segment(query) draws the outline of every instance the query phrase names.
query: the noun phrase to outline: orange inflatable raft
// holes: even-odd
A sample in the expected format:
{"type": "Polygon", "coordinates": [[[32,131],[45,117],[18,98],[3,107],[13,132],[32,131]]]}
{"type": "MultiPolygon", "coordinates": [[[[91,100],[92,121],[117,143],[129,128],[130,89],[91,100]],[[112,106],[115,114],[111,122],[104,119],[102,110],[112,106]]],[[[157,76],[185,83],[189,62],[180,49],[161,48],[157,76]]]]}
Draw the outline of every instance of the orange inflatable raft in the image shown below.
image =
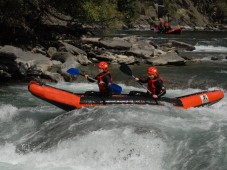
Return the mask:
{"type": "Polygon", "coordinates": [[[145,95],[141,92],[137,91],[132,91],[128,94],[115,95],[111,96],[104,96],[92,91],[81,94],[75,94],[71,92],[56,88],[42,83],[38,83],[37,81],[31,81],[28,86],[28,90],[35,96],[56,106],[64,110],[68,111],[84,107],[111,105],[164,105],[165,102],[171,104],[176,107],[183,108],[187,109],[193,107],[198,107],[206,105],[210,105],[216,103],[224,97],[224,92],[220,90],[204,91],[197,93],[192,94],[173,98],[162,97],[157,102],[149,96],[145,95]]]}
{"type": "Polygon", "coordinates": [[[153,28],[153,29],[155,33],[168,34],[181,34],[183,27],[176,27],[172,29],[165,31],[160,30],[156,27],[153,28]]]}

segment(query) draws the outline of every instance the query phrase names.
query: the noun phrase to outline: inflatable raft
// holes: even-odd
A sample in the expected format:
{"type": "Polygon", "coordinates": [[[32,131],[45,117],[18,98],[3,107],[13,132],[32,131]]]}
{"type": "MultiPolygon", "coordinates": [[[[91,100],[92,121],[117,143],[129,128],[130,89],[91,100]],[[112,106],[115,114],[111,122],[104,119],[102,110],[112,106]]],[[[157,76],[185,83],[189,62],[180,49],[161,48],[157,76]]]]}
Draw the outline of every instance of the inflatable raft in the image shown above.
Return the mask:
{"type": "Polygon", "coordinates": [[[104,96],[92,91],[91,92],[87,92],[83,94],[77,94],[37,82],[38,81],[31,81],[28,86],[28,90],[35,96],[56,106],[64,110],[68,111],[84,107],[98,106],[111,105],[164,105],[164,103],[169,103],[176,107],[183,108],[187,109],[193,107],[198,107],[206,105],[210,105],[216,103],[224,97],[224,94],[222,90],[205,91],[188,95],[172,98],[163,97],[156,101],[149,96],[146,95],[142,92],[136,91],[132,91],[128,94],[124,94],[109,96],[104,96]]]}
{"type": "Polygon", "coordinates": [[[183,28],[181,27],[176,27],[172,29],[168,30],[164,32],[165,31],[160,30],[156,27],[153,28],[153,29],[155,33],[168,34],[181,34],[183,28]]]}

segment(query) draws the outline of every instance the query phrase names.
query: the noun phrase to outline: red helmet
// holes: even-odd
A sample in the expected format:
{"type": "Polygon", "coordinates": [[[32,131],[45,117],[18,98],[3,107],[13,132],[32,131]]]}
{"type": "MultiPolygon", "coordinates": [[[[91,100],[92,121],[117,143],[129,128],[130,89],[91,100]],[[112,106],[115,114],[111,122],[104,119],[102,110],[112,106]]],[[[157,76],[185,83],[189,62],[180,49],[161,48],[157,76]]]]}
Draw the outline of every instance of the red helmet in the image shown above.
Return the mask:
{"type": "Polygon", "coordinates": [[[99,61],[98,68],[105,70],[103,71],[106,71],[108,70],[108,66],[107,62],[101,61],[100,63],[99,61]]]}
{"type": "Polygon", "coordinates": [[[153,67],[149,67],[147,70],[147,73],[150,75],[154,75],[156,78],[158,76],[158,72],[157,68],[152,66],[153,67]]]}

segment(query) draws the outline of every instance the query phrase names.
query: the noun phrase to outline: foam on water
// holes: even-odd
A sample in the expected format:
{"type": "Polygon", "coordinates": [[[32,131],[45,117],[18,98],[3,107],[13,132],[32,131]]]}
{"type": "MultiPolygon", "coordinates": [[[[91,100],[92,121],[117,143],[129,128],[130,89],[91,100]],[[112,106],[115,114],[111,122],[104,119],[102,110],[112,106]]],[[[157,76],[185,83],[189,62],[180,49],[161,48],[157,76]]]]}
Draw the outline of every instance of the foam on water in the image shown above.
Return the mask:
{"type": "Polygon", "coordinates": [[[1,105],[0,106],[0,122],[3,122],[12,120],[13,117],[18,114],[18,109],[10,104],[3,104],[1,105]]]}
{"type": "MultiPolygon", "coordinates": [[[[24,155],[20,155],[16,153],[14,144],[10,143],[6,143],[0,146],[1,148],[0,161],[0,167],[6,167],[9,169],[30,169],[30,168],[39,170],[42,169],[78,169],[87,170],[94,169],[142,169],[161,169],[162,165],[162,161],[164,154],[165,143],[161,139],[151,132],[147,132],[142,135],[135,133],[135,127],[130,126],[125,128],[116,128],[114,129],[94,131],[83,136],[78,137],[61,142],[55,147],[42,153],[40,152],[31,153],[24,155]]],[[[97,85],[91,84],[84,89],[86,83],[77,83],[76,86],[63,83],[61,83],[56,86],[72,91],[76,90],[81,92],[88,89],[97,90],[97,85]]],[[[4,120],[6,120],[8,113],[12,114],[11,118],[15,115],[19,114],[19,110],[12,106],[4,106],[1,110],[10,110],[4,115],[4,120]]],[[[136,118],[136,112],[132,110],[125,112],[130,116],[132,111],[132,117],[136,118]]],[[[112,108],[109,114],[113,114],[116,112],[116,108],[112,108]]],[[[30,129],[32,125],[25,123],[24,126],[30,129]]],[[[129,119],[123,113],[121,121],[123,121],[123,116],[126,120],[129,119]]],[[[126,87],[131,90],[138,89],[133,87],[126,87]]],[[[90,108],[91,112],[99,108],[90,108]]],[[[22,130],[22,127],[18,128],[12,128],[15,129],[22,130]]],[[[9,134],[13,135],[15,133],[11,131],[9,134]]],[[[31,109],[37,111],[36,107],[31,109]]],[[[112,117],[110,121],[115,121],[112,117]]],[[[18,126],[22,124],[14,124],[18,126]]],[[[26,108],[22,109],[20,110],[26,110],[26,108]]]]}
{"type": "Polygon", "coordinates": [[[196,48],[193,52],[227,52],[227,47],[220,46],[206,45],[195,45],[195,49],[196,48]]]}
{"type": "Polygon", "coordinates": [[[222,70],[218,72],[217,73],[227,74],[227,70],[222,70]]]}
{"type": "Polygon", "coordinates": [[[11,143],[0,147],[1,151],[0,159],[3,164],[7,162],[9,167],[16,167],[20,165],[23,169],[27,169],[31,168],[35,170],[48,169],[48,170],[55,169],[73,170],[71,169],[80,170],[91,170],[95,169],[106,170],[106,169],[113,170],[120,170],[131,169],[133,170],[142,169],[146,170],[153,169],[157,170],[162,169],[162,160],[164,155],[165,145],[162,140],[155,135],[149,132],[142,134],[136,134],[134,128],[127,127],[129,128],[122,128],[107,130],[101,130],[90,133],[84,136],[80,136],[76,138],[64,141],[59,143],[56,148],[53,148],[45,152],[30,153],[25,155],[19,155],[15,153],[14,147],[11,143]]]}

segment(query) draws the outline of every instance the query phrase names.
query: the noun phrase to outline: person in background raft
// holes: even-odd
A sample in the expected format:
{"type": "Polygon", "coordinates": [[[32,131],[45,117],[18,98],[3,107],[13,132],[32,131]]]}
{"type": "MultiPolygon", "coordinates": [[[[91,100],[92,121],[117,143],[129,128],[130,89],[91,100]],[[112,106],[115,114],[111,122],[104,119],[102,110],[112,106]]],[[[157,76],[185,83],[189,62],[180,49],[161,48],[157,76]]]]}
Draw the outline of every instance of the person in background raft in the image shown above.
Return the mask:
{"type": "Polygon", "coordinates": [[[143,83],[148,83],[147,89],[152,93],[150,94],[148,91],[147,94],[151,95],[154,99],[158,99],[159,98],[165,94],[166,94],[166,90],[163,84],[163,79],[159,76],[157,68],[152,66],[147,69],[148,76],[149,77],[145,79],[141,79],[137,77],[136,76],[135,80],[140,82],[143,83]]]}
{"type": "MultiPolygon", "coordinates": [[[[96,79],[98,84],[99,90],[102,95],[112,95],[112,93],[113,93],[111,88],[109,88],[109,84],[110,86],[112,82],[112,76],[108,69],[108,65],[107,62],[102,61],[98,63],[98,70],[99,74],[93,79],[96,79]]],[[[88,81],[93,82],[94,82],[93,80],[89,79],[88,75],[85,75],[85,77],[88,81]]]]}
{"type": "Polygon", "coordinates": [[[158,30],[163,31],[164,27],[163,23],[163,19],[161,17],[159,20],[158,27],[157,25],[158,30]]]}
{"type": "Polygon", "coordinates": [[[171,30],[171,29],[170,25],[168,21],[165,21],[164,24],[164,28],[163,32],[165,33],[169,31],[167,30],[171,30]]]}

